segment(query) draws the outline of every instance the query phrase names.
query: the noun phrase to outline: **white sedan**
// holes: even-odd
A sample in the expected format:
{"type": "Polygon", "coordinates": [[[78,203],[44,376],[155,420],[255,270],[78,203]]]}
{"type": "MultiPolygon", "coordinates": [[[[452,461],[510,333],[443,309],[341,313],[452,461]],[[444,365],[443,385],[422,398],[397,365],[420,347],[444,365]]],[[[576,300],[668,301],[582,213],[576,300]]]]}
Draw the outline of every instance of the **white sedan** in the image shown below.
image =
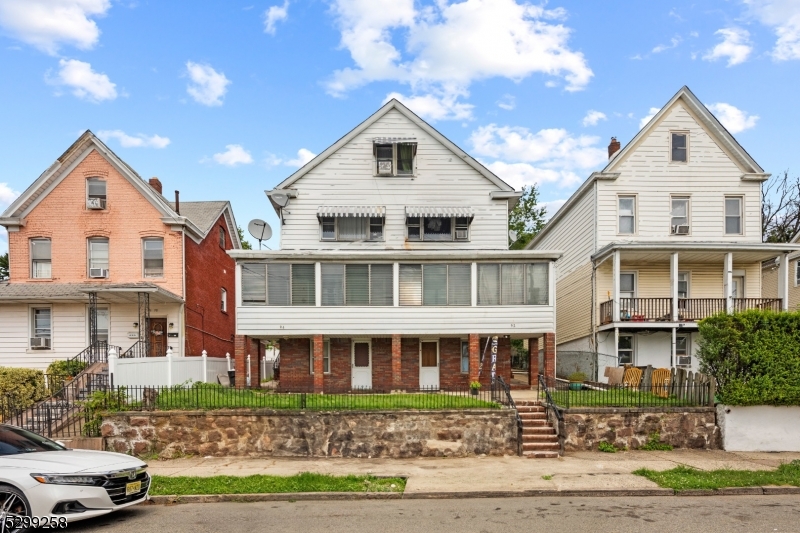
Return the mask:
{"type": "Polygon", "coordinates": [[[66,523],[91,518],[140,503],[147,499],[150,482],[146,463],[133,457],[116,453],[67,449],[58,443],[18,427],[0,424],[0,521],[0,532],[22,530],[46,519],[51,526],[66,527],[66,523]]]}

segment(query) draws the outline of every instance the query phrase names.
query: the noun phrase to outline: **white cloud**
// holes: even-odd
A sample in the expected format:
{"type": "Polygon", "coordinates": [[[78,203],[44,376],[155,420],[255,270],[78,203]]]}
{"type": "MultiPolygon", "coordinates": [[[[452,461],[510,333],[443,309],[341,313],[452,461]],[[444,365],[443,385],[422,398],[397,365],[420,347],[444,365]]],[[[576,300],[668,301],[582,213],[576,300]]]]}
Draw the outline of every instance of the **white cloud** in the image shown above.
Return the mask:
{"type": "Polygon", "coordinates": [[[551,201],[542,202],[538,205],[546,207],[545,217],[545,221],[548,221],[552,216],[556,214],[561,207],[566,203],[567,199],[559,199],[551,201]]]}
{"type": "Polygon", "coordinates": [[[311,161],[316,155],[312,152],[304,148],[300,148],[297,153],[297,158],[285,161],[284,164],[288,166],[301,167],[311,161]]]}
{"type": "Polygon", "coordinates": [[[639,127],[640,129],[644,127],[660,110],[660,108],[651,107],[648,114],[640,120],[639,127]]]}
{"type": "Polygon", "coordinates": [[[730,133],[735,134],[754,127],[759,118],[757,115],[752,115],[729,104],[725,103],[715,103],[707,106],[714,114],[717,118],[730,133]]]}
{"type": "Polygon", "coordinates": [[[115,84],[111,81],[107,75],[95,72],[89,63],[72,59],[66,60],[62,58],[59,62],[60,70],[55,78],[48,78],[49,83],[70,87],[76,97],[97,103],[104,100],[115,100],[118,95],[115,84]]]}
{"type": "Polygon", "coordinates": [[[394,98],[400,101],[415,113],[429,121],[446,120],[467,120],[472,118],[473,105],[457,101],[458,97],[462,95],[466,96],[466,93],[444,94],[437,95],[433,94],[410,96],[406,96],[396,92],[388,94],[384,103],[394,98]]]}
{"type": "Polygon", "coordinates": [[[670,40],[670,44],[666,45],[662,44],[658,45],[652,49],[652,53],[660,53],[667,50],[675,48],[682,42],[682,38],[679,36],[675,36],[670,40]]]}
{"type": "Polygon", "coordinates": [[[600,139],[594,136],[575,136],[563,129],[544,129],[532,134],[527,128],[502,126],[491,124],[474,130],[469,140],[475,154],[496,160],[486,164],[489,169],[516,188],[529,184],[556,183],[560,186],[573,185],[582,181],[582,175],[606,161],[607,157],[606,150],[597,146],[600,139]]]}
{"type": "MultiPolygon", "coordinates": [[[[414,0],[334,0],[333,7],[341,33],[341,46],[350,53],[355,66],[335,71],[326,84],[329,93],[340,96],[357,87],[376,81],[394,81],[409,85],[414,95],[430,93],[440,99],[452,99],[466,95],[472,82],[493,77],[503,77],[518,81],[537,72],[564,80],[568,92],[584,89],[593,75],[583,54],[568,47],[571,30],[560,23],[566,12],[562,9],[549,10],[544,7],[518,3],[514,0],[467,0],[459,2],[439,0],[432,5],[416,8],[414,0]],[[395,40],[404,40],[404,46],[395,45],[395,40]]],[[[455,118],[460,114],[450,112],[448,118],[455,118]]],[[[551,78],[547,83],[556,84],[551,78]]]]}
{"type": "Polygon", "coordinates": [[[511,110],[515,109],[516,105],[516,101],[514,96],[506,94],[497,102],[498,107],[505,110],[511,110]]]}
{"type": "Polygon", "coordinates": [[[584,118],[583,117],[582,123],[584,127],[597,125],[601,120],[607,120],[606,114],[602,112],[594,110],[589,110],[584,118]]]}
{"type": "Polygon", "coordinates": [[[164,148],[172,142],[169,138],[156,135],[149,136],[144,134],[137,134],[133,136],[127,134],[121,130],[104,130],[98,132],[98,136],[105,141],[113,138],[118,140],[121,146],[126,148],[133,147],[148,147],[160,149],[164,148]]]}
{"type": "Polygon", "coordinates": [[[724,28],[715,32],[715,35],[721,35],[722,41],[704,55],[703,59],[710,61],[715,61],[722,58],[728,58],[727,66],[730,67],[745,62],[748,58],[752,51],[752,47],[750,43],[750,35],[748,31],[740,28],[724,28]]]}
{"type": "Polygon", "coordinates": [[[39,49],[48,54],[55,55],[62,44],[72,45],[80,49],[90,49],[97,43],[100,33],[96,23],[92,18],[103,16],[111,6],[110,0],[1,0],[0,5],[0,24],[8,34],[39,49]]]}
{"type": "Polygon", "coordinates": [[[749,7],[751,13],[765,25],[772,27],[777,37],[777,40],[771,54],[775,60],[780,61],[800,59],[800,4],[795,0],[743,0],[749,7]]]}
{"type": "Polygon", "coordinates": [[[288,17],[288,11],[289,1],[285,0],[282,6],[270,6],[264,15],[264,19],[265,27],[264,31],[269,34],[274,35],[276,31],[276,26],[278,22],[285,21],[288,17]]]}
{"type": "Polygon", "coordinates": [[[187,86],[187,92],[198,103],[208,106],[218,106],[223,104],[222,100],[231,82],[222,72],[218,72],[209,65],[200,64],[189,61],[186,64],[187,71],[192,83],[187,86]]]}
{"type": "MultiPolygon", "coordinates": [[[[222,165],[233,167],[243,164],[251,164],[253,161],[251,154],[240,145],[236,144],[226,145],[226,151],[224,152],[214,154],[211,159],[215,162],[222,165]]],[[[205,162],[209,159],[205,159],[200,162],[205,162]]]]}

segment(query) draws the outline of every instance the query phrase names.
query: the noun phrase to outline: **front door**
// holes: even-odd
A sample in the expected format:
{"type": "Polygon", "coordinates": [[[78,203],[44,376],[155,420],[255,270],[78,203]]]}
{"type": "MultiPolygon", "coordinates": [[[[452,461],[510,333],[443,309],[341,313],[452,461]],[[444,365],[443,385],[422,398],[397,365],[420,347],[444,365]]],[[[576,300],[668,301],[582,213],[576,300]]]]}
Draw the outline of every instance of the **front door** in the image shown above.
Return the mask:
{"type": "Polygon", "coordinates": [[[371,346],[369,341],[354,341],[352,347],[352,380],[351,389],[372,389],[372,384],[371,351],[371,346]]]}
{"type": "Polygon", "coordinates": [[[427,389],[438,389],[440,385],[439,380],[439,366],[438,341],[422,341],[420,344],[420,388],[427,389]]]}
{"type": "Polygon", "coordinates": [[[166,356],[167,344],[166,346],[167,339],[166,328],[167,322],[165,318],[150,318],[148,330],[150,349],[148,355],[150,357],[166,356]]]}

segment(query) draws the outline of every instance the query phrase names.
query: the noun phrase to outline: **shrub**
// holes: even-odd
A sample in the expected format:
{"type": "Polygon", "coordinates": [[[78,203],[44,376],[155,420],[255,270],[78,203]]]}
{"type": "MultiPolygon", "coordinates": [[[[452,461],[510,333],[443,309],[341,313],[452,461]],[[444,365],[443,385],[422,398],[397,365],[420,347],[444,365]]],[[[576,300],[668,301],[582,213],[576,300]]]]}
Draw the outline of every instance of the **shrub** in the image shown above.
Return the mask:
{"type": "Polygon", "coordinates": [[[59,360],[51,363],[48,367],[46,373],[48,375],[49,387],[52,392],[58,392],[63,388],[67,378],[71,378],[76,376],[86,368],[87,364],[83,362],[75,360],[59,360]]]}
{"type": "Polygon", "coordinates": [[[608,453],[616,453],[616,449],[613,444],[612,444],[608,442],[602,441],[598,443],[598,451],[608,453]]]}
{"type": "Polygon", "coordinates": [[[701,337],[698,353],[701,371],[717,379],[719,401],[732,405],[800,405],[800,312],[780,312],[752,310],[731,315],[721,314],[705,319],[698,324],[701,337]]]}
{"type": "Polygon", "coordinates": [[[43,400],[46,396],[44,376],[42,371],[24,368],[18,368],[0,367],[0,403],[10,402],[10,404],[16,408],[26,408],[41,400],[43,400]]]}
{"type": "Polygon", "coordinates": [[[582,372],[573,372],[575,373],[571,373],[568,377],[569,382],[582,382],[586,380],[586,374],[582,372]]]}
{"type": "Polygon", "coordinates": [[[661,438],[659,433],[654,433],[649,436],[648,442],[639,449],[647,451],[672,451],[674,447],[670,444],[661,442],[661,438]]]}

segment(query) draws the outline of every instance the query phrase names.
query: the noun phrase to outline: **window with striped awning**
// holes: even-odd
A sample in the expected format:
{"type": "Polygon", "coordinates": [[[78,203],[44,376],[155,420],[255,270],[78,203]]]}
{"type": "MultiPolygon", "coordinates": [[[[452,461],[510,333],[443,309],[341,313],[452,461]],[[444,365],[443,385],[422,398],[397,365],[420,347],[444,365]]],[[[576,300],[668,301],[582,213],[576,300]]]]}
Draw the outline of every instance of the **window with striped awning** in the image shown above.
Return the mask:
{"type": "Polygon", "coordinates": [[[411,241],[470,241],[470,226],[474,216],[474,210],[468,206],[406,206],[406,217],[407,239],[411,241]]]}
{"type": "Polygon", "coordinates": [[[372,241],[383,241],[383,229],[385,217],[385,206],[319,206],[317,213],[320,223],[320,241],[357,241],[361,240],[372,241]]]}

